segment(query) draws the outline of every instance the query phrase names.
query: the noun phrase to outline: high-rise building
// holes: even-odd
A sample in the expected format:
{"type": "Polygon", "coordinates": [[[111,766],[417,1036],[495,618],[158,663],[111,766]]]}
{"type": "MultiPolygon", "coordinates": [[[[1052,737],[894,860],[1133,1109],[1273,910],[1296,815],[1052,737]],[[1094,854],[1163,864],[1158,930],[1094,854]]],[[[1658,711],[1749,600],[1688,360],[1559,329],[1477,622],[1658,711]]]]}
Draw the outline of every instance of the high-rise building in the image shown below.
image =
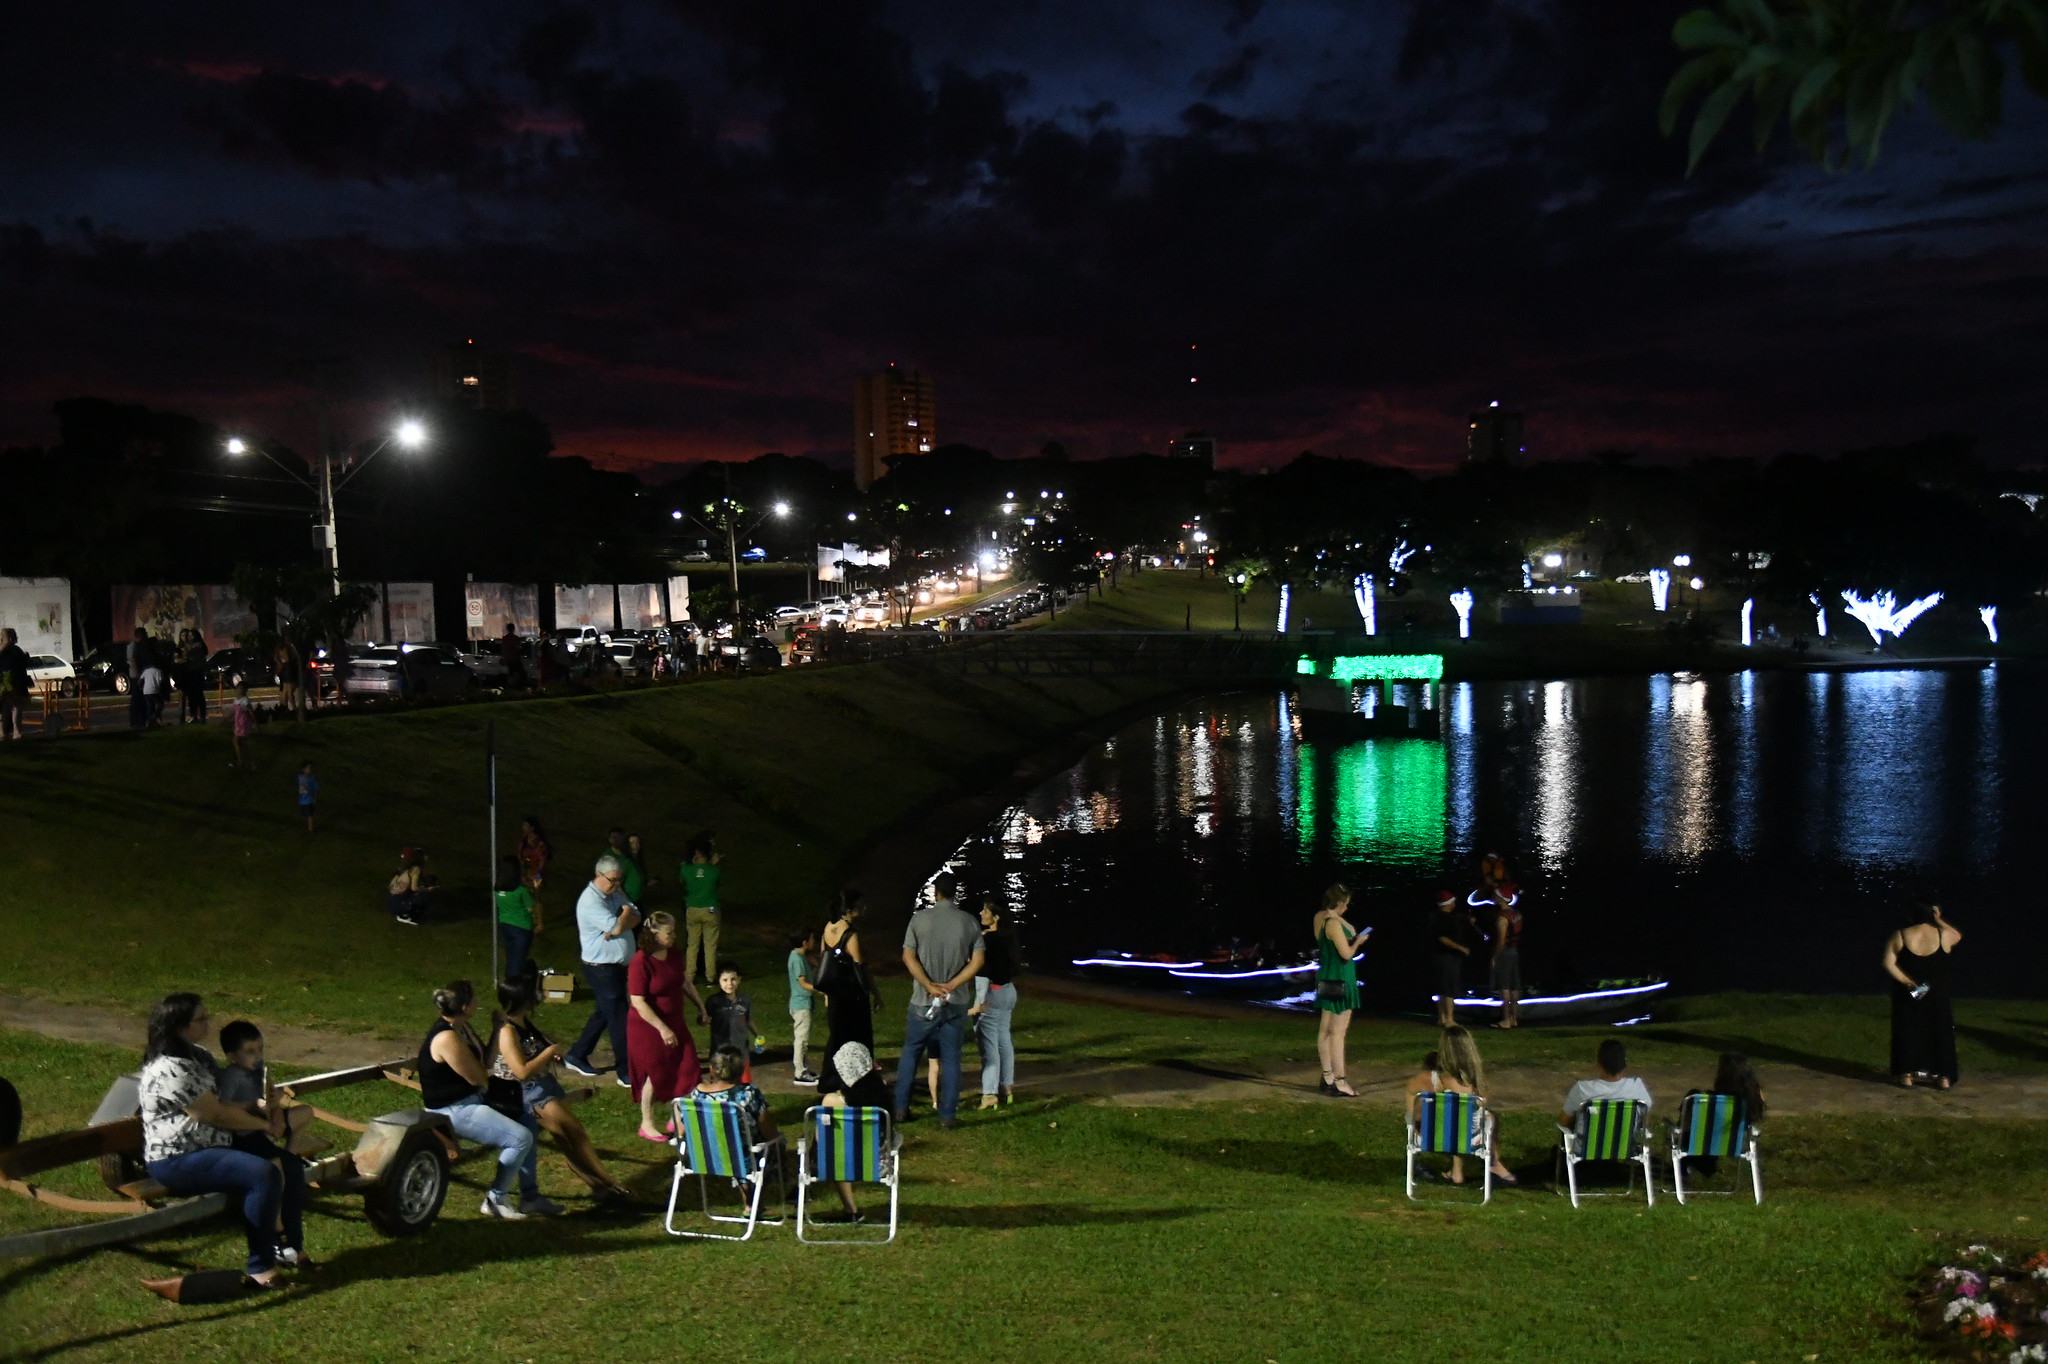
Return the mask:
{"type": "Polygon", "coordinates": [[[856,383],[854,408],[855,426],[854,469],[857,486],[864,491],[888,472],[888,458],[929,453],[937,446],[933,381],[921,371],[903,370],[892,364],[887,370],[861,376],[856,383]]]}
{"type": "Polygon", "coordinates": [[[508,352],[481,350],[472,339],[445,347],[435,357],[431,379],[433,396],[438,399],[462,403],[479,410],[510,411],[519,407],[513,359],[508,352]]]}
{"type": "Polygon", "coordinates": [[[1498,401],[1494,401],[1485,409],[1471,415],[1468,436],[1468,460],[1472,462],[1513,462],[1523,453],[1523,414],[1502,408],[1498,401]]]}

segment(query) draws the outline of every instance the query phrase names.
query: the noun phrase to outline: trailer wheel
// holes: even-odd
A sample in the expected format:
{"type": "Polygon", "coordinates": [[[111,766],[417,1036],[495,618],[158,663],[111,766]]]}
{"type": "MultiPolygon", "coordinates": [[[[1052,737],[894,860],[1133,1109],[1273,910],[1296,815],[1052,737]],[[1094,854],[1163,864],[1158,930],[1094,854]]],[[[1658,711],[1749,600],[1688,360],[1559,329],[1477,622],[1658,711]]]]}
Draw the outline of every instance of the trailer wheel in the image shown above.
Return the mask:
{"type": "Polygon", "coordinates": [[[431,1227],[441,1210],[449,1187],[449,1164],[436,1131],[424,1127],[409,1134],[377,1184],[365,1194],[365,1209],[370,1222],[386,1236],[399,1237],[416,1235],[431,1227]]]}

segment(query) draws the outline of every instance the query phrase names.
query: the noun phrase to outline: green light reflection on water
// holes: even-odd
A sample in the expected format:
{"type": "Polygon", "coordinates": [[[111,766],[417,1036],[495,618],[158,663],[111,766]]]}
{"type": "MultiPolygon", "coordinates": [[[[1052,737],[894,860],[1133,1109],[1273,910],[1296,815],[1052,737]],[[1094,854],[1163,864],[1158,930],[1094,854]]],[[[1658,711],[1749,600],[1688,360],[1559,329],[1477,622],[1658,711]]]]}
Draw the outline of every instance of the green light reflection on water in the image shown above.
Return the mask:
{"type": "Polygon", "coordinates": [[[1300,745],[1296,828],[1303,863],[1329,859],[1434,868],[1441,865],[1446,844],[1448,765],[1444,745],[1424,739],[1368,739],[1333,747],[1306,741],[1300,745]],[[1331,785],[1329,828],[1318,819],[1325,773],[1331,785]]]}

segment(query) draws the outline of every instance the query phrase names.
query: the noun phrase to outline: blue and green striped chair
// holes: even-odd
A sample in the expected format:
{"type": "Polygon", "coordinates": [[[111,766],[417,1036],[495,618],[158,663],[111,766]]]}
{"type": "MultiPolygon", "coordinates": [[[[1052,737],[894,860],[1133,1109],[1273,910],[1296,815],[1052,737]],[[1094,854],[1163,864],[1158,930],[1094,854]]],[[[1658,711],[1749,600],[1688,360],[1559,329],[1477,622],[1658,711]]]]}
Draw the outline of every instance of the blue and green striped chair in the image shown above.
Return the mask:
{"type": "Polygon", "coordinates": [[[1474,1157],[1482,1168],[1483,1203],[1491,1201],[1494,1123],[1480,1096],[1448,1091],[1433,1091],[1416,1095],[1416,1115],[1407,1125],[1407,1145],[1405,1181],[1407,1197],[1416,1199],[1416,1160],[1419,1155],[1432,1154],[1474,1157]]]}
{"type": "Polygon", "coordinates": [[[781,1145],[781,1137],[758,1141],[750,1116],[738,1105],[707,1097],[692,1096],[675,1099],[672,1106],[677,1157],[665,1226],[670,1235],[737,1241],[749,1240],[760,1223],[781,1224],[784,1216],[762,1218],[761,1211],[769,1165],[775,1166],[779,1191],[778,1210],[787,1207],[787,1190],[782,1173],[782,1162],[770,1158],[781,1145]],[[745,1231],[739,1235],[679,1229],[675,1224],[680,1190],[686,1178],[694,1175],[699,1183],[703,1214],[713,1222],[745,1224],[745,1231]],[[744,1215],[713,1213],[709,1200],[709,1181],[714,1178],[727,1180],[741,1193],[744,1215]]]}
{"type": "Polygon", "coordinates": [[[797,1237],[808,1244],[882,1245],[890,1243],[898,1232],[901,1134],[895,1131],[888,1112],[883,1108],[818,1105],[806,1110],[803,1136],[798,1140],[797,1237]],[[806,1218],[806,1194],[812,1183],[877,1183],[888,1187],[890,1199],[888,1228],[885,1236],[821,1236],[806,1218]]]}
{"type": "Polygon", "coordinates": [[[1571,1128],[1562,1134],[1559,1154],[1572,1204],[1576,1209],[1582,1197],[1602,1195],[1580,1192],[1576,1166],[1588,1161],[1620,1161],[1630,1165],[1628,1193],[1634,1193],[1635,1166],[1642,1167],[1647,1203],[1654,1207],[1654,1181],[1648,1125],[1649,1104],[1633,1100],[1594,1100],[1583,1105],[1571,1128]]]}
{"type": "MultiPolygon", "coordinates": [[[[1741,1098],[1726,1093],[1696,1093],[1687,1096],[1669,1130],[1669,1148],[1676,1198],[1683,1205],[1689,1195],[1684,1180],[1684,1161],[1693,1158],[1739,1159],[1749,1163],[1754,1201],[1760,1205],[1762,1198],[1758,1128],[1741,1098]]],[[[1695,1194],[1702,1192],[1734,1192],[1693,1190],[1695,1194]]]]}

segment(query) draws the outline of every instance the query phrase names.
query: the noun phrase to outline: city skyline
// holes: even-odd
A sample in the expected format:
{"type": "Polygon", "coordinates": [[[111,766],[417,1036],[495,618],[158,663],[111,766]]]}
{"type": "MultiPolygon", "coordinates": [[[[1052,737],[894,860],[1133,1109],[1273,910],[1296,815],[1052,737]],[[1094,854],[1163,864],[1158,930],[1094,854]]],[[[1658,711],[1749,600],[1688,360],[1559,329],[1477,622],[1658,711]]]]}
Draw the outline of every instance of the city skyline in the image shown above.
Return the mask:
{"type": "Polygon", "coordinates": [[[2035,460],[2033,415],[2048,396],[2046,189],[2034,173],[2048,129],[2041,101],[2015,88],[2003,129],[1984,142],[1960,141],[1915,111],[1895,125],[1874,170],[1832,175],[1779,142],[1760,159],[1730,137],[1687,179],[1683,145],[1654,126],[1679,4],[1599,16],[1556,4],[1372,10],[1222,1],[1104,13],[1062,6],[966,13],[927,4],[849,4],[822,20],[773,3],[737,17],[691,6],[457,5],[360,21],[272,12],[169,17],[137,5],[111,23],[40,11],[5,56],[18,113],[0,186],[0,296],[15,324],[0,345],[0,445],[49,443],[52,401],[92,393],[300,442],[308,358],[343,355],[358,418],[412,393],[450,336],[511,357],[521,402],[552,426],[560,452],[631,470],[781,451],[847,464],[845,384],[892,358],[945,384],[948,439],[1015,457],[1055,442],[1078,458],[1163,450],[1184,431],[1211,432],[1228,467],[1272,466],[1303,450],[1443,470],[1465,458],[1468,414],[1496,399],[1529,417],[1529,460],[1624,448],[1654,459],[1852,449],[1954,430],[1977,434],[1994,463],[2035,460]]]}

